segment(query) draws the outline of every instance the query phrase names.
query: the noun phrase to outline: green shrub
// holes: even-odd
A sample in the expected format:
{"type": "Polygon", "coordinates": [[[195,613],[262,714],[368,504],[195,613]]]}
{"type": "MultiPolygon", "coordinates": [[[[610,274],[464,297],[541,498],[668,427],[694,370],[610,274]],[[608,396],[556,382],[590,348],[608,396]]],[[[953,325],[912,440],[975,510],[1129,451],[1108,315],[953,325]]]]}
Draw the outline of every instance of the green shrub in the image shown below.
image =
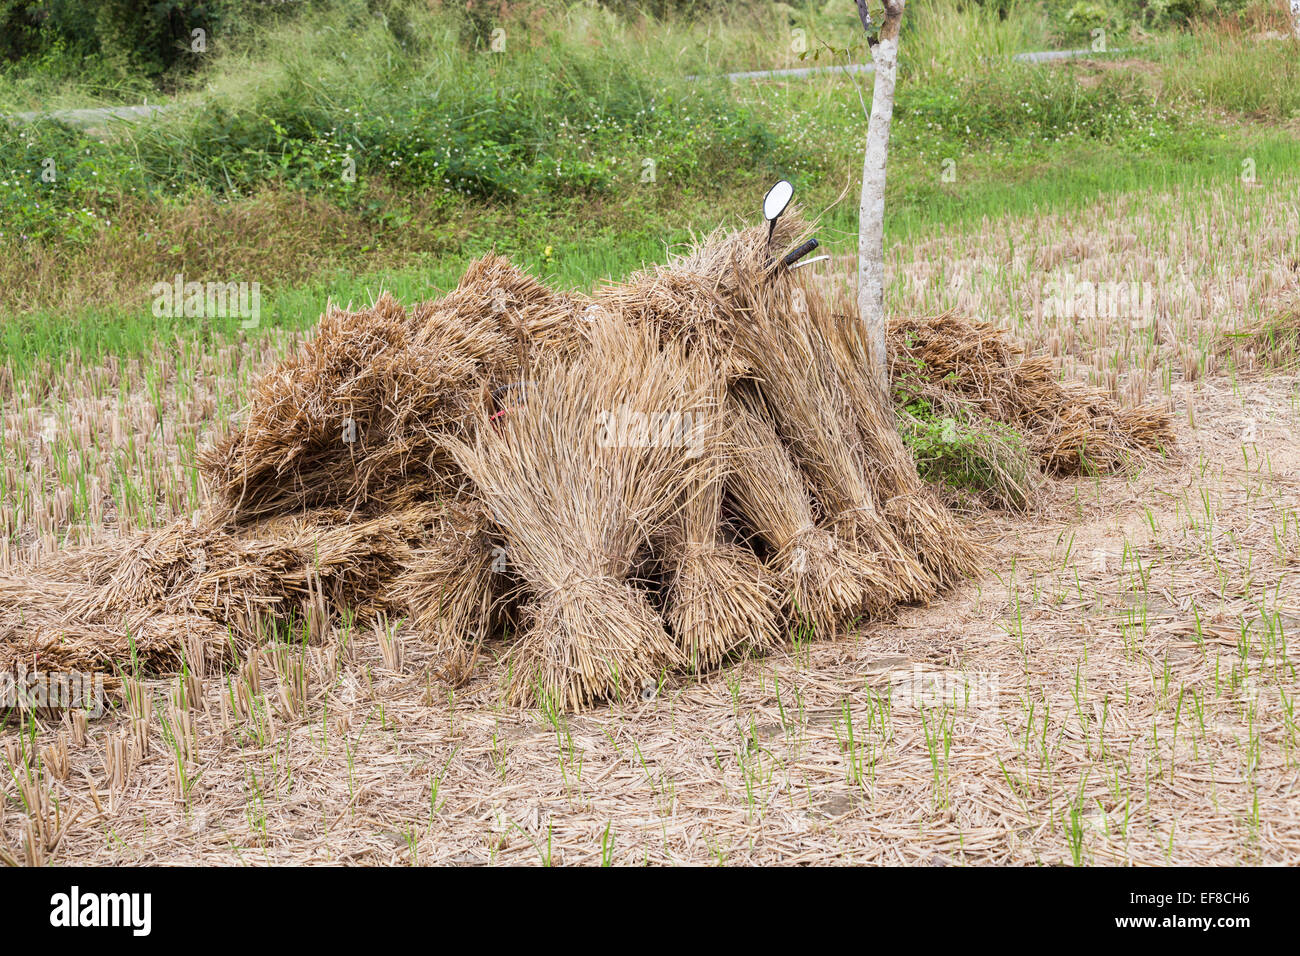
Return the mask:
{"type": "Polygon", "coordinates": [[[51,240],[74,246],[90,238],[94,231],[106,227],[124,194],[144,189],[142,171],[126,153],[54,122],[17,126],[0,121],[0,239],[51,240]]]}
{"type": "Polygon", "coordinates": [[[509,56],[474,48],[464,36],[462,12],[392,1],[377,12],[362,0],[339,0],[315,19],[286,21],[259,34],[259,42],[220,53],[213,84],[196,102],[140,124],[119,126],[107,142],[51,121],[0,128],[0,232],[30,240],[75,244],[111,217],[116,199],[133,194],[168,200],[207,194],[232,199],[279,187],[327,196],[341,205],[370,209],[395,187],[428,207],[455,206],[466,197],[500,204],[571,197],[628,197],[649,181],[690,190],[705,180],[715,189],[728,179],[789,175],[798,158],[791,136],[777,133],[749,107],[735,104],[726,85],[686,83],[674,66],[637,55],[627,29],[595,6],[541,20],[507,21],[509,56]],[[57,177],[41,178],[48,163],[57,177]]]}
{"type": "Polygon", "coordinates": [[[1024,436],[1011,426],[991,420],[956,402],[945,401],[942,408],[937,399],[903,391],[896,408],[900,434],[913,456],[922,477],[988,505],[1009,510],[1026,510],[1034,501],[1041,478],[1041,472],[1024,436]]]}
{"type": "Polygon", "coordinates": [[[505,200],[532,195],[597,195],[639,184],[650,159],[656,180],[688,181],[712,168],[777,169],[794,150],[750,110],[736,107],[723,88],[684,82],[678,72],[636,58],[600,20],[503,21],[510,55],[495,54],[464,38],[460,14],[432,14],[414,6],[377,18],[361,3],[341,3],[326,18],[288,25],[264,38],[269,60],[257,60],[263,45],[230,60],[228,75],[258,78],[217,88],[193,113],[132,131],[133,147],[156,187],[175,194],[189,187],[242,195],[274,183],[346,197],[357,192],[341,174],[354,164],[358,179],[378,177],[435,194],[505,200]]]}
{"type": "Polygon", "coordinates": [[[156,81],[171,73],[185,73],[194,69],[202,62],[192,53],[192,30],[202,29],[211,42],[227,43],[252,29],[255,24],[271,14],[276,5],[225,0],[0,0],[0,61],[25,65],[29,70],[46,71],[81,78],[84,70],[105,78],[111,73],[121,80],[135,73],[156,81]]]}

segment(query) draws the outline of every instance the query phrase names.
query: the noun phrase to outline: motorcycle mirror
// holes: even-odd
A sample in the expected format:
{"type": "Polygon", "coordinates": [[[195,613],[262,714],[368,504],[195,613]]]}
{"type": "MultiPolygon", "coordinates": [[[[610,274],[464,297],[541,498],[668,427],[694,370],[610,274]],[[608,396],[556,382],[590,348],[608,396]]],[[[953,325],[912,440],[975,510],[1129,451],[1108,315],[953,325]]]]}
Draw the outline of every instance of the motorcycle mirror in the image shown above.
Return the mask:
{"type": "Polygon", "coordinates": [[[766,194],[763,204],[763,217],[770,222],[774,222],[784,211],[792,199],[793,191],[792,185],[787,180],[780,180],[766,194]]]}

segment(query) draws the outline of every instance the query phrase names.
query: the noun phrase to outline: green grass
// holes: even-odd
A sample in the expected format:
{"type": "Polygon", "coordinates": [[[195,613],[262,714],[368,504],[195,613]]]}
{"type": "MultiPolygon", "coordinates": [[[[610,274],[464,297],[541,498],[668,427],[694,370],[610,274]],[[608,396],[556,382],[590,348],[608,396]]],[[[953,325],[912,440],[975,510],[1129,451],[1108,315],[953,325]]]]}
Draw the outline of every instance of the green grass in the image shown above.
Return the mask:
{"type": "MultiPolygon", "coordinates": [[[[313,322],[327,300],[362,305],[384,288],[409,301],[449,289],[472,257],[496,249],[561,287],[584,288],[664,258],[665,250],[717,225],[754,218],[764,188],[779,175],[792,179],[828,250],[849,253],[855,248],[857,183],[871,79],[826,74],[795,82],[683,82],[682,73],[800,63],[787,40],[801,28],[816,62],[866,57],[853,17],[774,8],[755,20],[631,22],[586,6],[508,25],[507,53],[485,53],[485,28],[413,7],[409,24],[380,22],[359,3],[343,0],[312,20],[290,20],[260,35],[256,45],[228,50],[200,75],[186,100],[198,104],[104,141],[52,123],[13,129],[0,145],[0,358],[25,369],[71,354],[141,353],[155,337],[231,334],[220,324],[154,318],[148,311],[147,287],[182,270],[190,278],[258,281],[262,287],[262,327],[299,329],[313,322]],[[306,197],[343,217],[335,231],[298,233],[264,197],[306,197]],[[241,209],[274,224],[248,236],[239,234],[241,209]],[[39,175],[47,158],[58,172],[52,183],[39,175]],[[655,162],[654,182],[643,182],[647,159],[655,162]],[[355,157],[356,182],[341,174],[355,157]]],[[[1299,83],[1273,84],[1268,70],[1295,71],[1292,44],[1201,31],[1148,44],[1153,67],[1099,70],[1013,65],[1009,53],[1050,43],[1055,35],[1040,9],[1014,3],[1009,16],[927,0],[909,6],[890,159],[886,231],[894,243],[948,229],[978,228],[984,219],[1081,206],[1109,194],[1232,181],[1249,157],[1260,180],[1300,164],[1300,138],[1274,123],[1294,110],[1299,83]],[[1216,110],[1236,98],[1252,113],[1216,110]]]]}
{"type": "Polygon", "coordinates": [[[1194,149],[1188,149],[1189,141],[1170,140],[1158,151],[1134,153],[1102,145],[1072,144],[1035,157],[978,157],[958,162],[956,183],[942,183],[937,169],[903,159],[889,171],[895,179],[908,178],[887,218],[887,232],[894,238],[923,235],[940,226],[976,223],[983,219],[1045,210],[1077,208],[1107,195],[1231,181],[1241,176],[1243,158],[1253,158],[1259,178],[1287,172],[1300,166],[1300,138],[1288,134],[1229,127],[1218,132],[1206,131],[1197,136],[1194,149]]]}
{"type": "MultiPolygon", "coordinates": [[[[942,183],[938,170],[900,148],[891,165],[887,229],[889,241],[906,241],[943,230],[976,228],[986,218],[1081,207],[1104,195],[1185,185],[1230,184],[1240,175],[1243,156],[1254,158],[1260,179],[1300,166],[1300,140],[1285,134],[1232,127],[1204,137],[1197,153],[1188,159],[1174,143],[1165,151],[1136,155],[1080,143],[1059,147],[1042,156],[1004,157],[975,154],[960,161],[955,183],[942,183]]],[[[262,329],[302,329],[315,322],[327,301],[362,306],[386,289],[404,302],[434,297],[454,286],[469,260],[492,249],[505,253],[558,287],[585,289],[605,279],[619,279],[689,241],[693,231],[684,221],[713,224],[707,204],[697,200],[679,214],[648,206],[599,226],[583,218],[576,203],[552,216],[539,213],[473,237],[456,253],[441,253],[395,269],[349,262],[306,282],[263,285],[262,329]]],[[[40,310],[8,317],[0,328],[0,358],[21,371],[68,355],[143,354],[157,337],[206,335],[215,338],[236,334],[233,321],[228,328],[199,320],[154,318],[141,295],[139,307],[92,304],[78,311],[40,310]]],[[[856,241],[856,196],[825,211],[818,233],[829,250],[842,254],[852,254],[856,241]]],[[[720,218],[738,221],[748,205],[750,220],[756,220],[763,180],[738,181],[720,218]]],[[[825,183],[814,183],[799,196],[816,212],[836,199],[825,183]]]]}
{"type": "Polygon", "coordinates": [[[1234,30],[1223,31],[1207,25],[1191,33],[1167,39],[1144,53],[1156,62],[1167,96],[1212,109],[1269,121],[1283,122],[1300,118],[1300,40],[1288,37],[1270,37],[1234,30]]]}
{"type": "Polygon", "coordinates": [[[1030,450],[1025,435],[1012,426],[994,421],[955,400],[942,409],[930,398],[912,393],[905,378],[895,385],[895,403],[900,435],[917,463],[918,471],[925,480],[945,486],[958,499],[974,499],[988,506],[1015,511],[1024,510],[1034,502],[1042,477],[1037,460],[1030,450]]]}

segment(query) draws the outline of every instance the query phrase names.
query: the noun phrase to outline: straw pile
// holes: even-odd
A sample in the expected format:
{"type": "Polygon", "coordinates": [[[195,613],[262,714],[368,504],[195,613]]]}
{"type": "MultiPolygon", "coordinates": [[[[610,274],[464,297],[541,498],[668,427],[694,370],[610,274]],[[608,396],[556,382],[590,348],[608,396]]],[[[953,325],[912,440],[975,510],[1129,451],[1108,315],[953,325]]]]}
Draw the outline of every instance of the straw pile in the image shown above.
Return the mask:
{"type": "Polygon", "coordinates": [[[771,555],[768,562],[792,620],[821,632],[832,629],[856,616],[868,603],[869,596],[887,587],[875,562],[855,548],[845,546],[832,530],[817,524],[815,506],[805,482],[770,419],[752,406],[758,403],[751,396],[750,405],[737,401],[728,407],[736,425],[736,445],[741,462],[729,478],[728,487],[741,520],[764,542],[771,555]]]}
{"type": "Polygon", "coordinates": [[[544,694],[564,709],[638,692],[684,660],[646,594],[629,583],[644,544],[662,534],[685,489],[699,481],[703,458],[694,453],[693,422],[713,416],[694,362],[680,347],[662,349],[653,336],[605,313],[592,322],[590,345],[581,362],[557,361],[539,370],[527,388],[525,403],[468,439],[447,443],[505,538],[507,558],[529,590],[523,633],[511,651],[515,661],[512,694],[517,703],[534,703],[544,694]],[[654,422],[671,409],[668,423],[654,422]]]}
{"type": "Polygon", "coordinates": [[[442,677],[458,684],[485,658],[505,656],[509,696],[516,704],[577,708],[641,693],[674,672],[706,670],[741,655],[774,647],[792,629],[827,635],[931,596],[975,571],[971,542],[922,480],[893,427],[892,410],[864,376],[865,352],[854,322],[841,321],[819,290],[782,265],[779,256],[801,238],[802,222],[787,214],[769,245],[766,227],[711,237],[683,257],[585,297],[555,293],[498,256],[478,260],[449,296],[407,310],[387,296],[363,311],[329,310],[312,342],[257,383],[243,425],[218,439],[201,457],[211,502],[199,519],[84,550],[23,576],[0,580],[0,664],[110,670],[127,664],[165,671],[190,658],[218,666],[251,645],[298,626],[309,640],[326,640],[342,620],[397,621],[432,650],[442,677]]]}
{"type": "Polygon", "coordinates": [[[500,627],[503,595],[498,585],[503,566],[504,549],[496,541],[488,515],[472,500],[460,500],[438,512],[433,535],[427,536],[401,558],[401,572],[393,581],[389,599],[395,613],[404,613],[412,627],[431,645],[441,662],[441,678],[456,686],[469,679],[484,643],[500,627]]]}
{"type": "Polygon", "coordinates": [[[891,414],[862,372],[867,366],[859,322],[843,320],[819,288],[773,262],[802,239],[805,225],[796,213],[780,219],[770,245],[766,226],[711,237],[681,258],[595,295],[597,301],[656,328],[663,339],[678,337],[705,352],[728,379],[730,391],[749,415],[733,413],[740,436],[731,465],[738,522],[768,544],[791,616],[822,630],[833,630],[860,618],[885,613],[902,601],[922,600],[974,571],[968,540],[919,476],[894,427],[891,414]]]}
{"type": "Polygon", "coordinates": [[[359,517],[331,508],[279,517],[235,530],[183,519],[156,531],[116,539],[63,556],[24,576],[0,578],[0,668],[97,671],[110,674],[138,668],[156,672],[176,669],[187,655],[217,666],[278,630],[289,635],[297,625],[311,632],[346,612],[358,621],[405,610],[404,598],[420,594],[419,585],[431,586],[431,569],[448,568],[445,579],[466,585],[442,616],[460,629],[478,624],[464,605],[472,600],[474,579],[462,564],[464,529],[482,527],[462,510],[428,502],[369,517],[359,517]]]}
{"type": "Polygon", "coordinates": [[[414,489],[420,495],[454,490],[456,477],[439,451],[440,435],[461,428],[481,387],[509,380],[527,366],[529,349],[556,348],[573,331],[575,314],[585,305],[579,299],[555,294],[500,256],[487,256],[471,266],[456,289],[444,299],[406,311],[386,293],[371,309],[354,312],[332,309],[321,319],[316,337],[295,357],[262,379],[252,397],[246,424],[208,450],[200,460],[212,485],[215,518],[232,521],[285,513],[330,503],[351,509],[375,502],[392,505],[408,499],[414,489]]]}
{"type": "Polygon", "coordinates": [[[726,452],[736,444],[736,425],[725,426],[726,382],[716,369],[707,374],[705,393],[711,414],[695,424],[696,454],[705,470],[685,489],[684,498],[661,549],[666,563],[665,619],[689,665],[696,670],[711,668],[738,654],[773,647],[779,639],[777,616],[780,608],[780,591],[770,582],[768,571],[753,552],[736,541],[736,531],[723,514],[727,474],[747,462],[726,452]]]}
{"type": "Polygon", "coordinates": [[[1016,427],[1025,434],[1045,473],[1061,476],[1118,472],[1136,461],[1158,457],[1176,441],[1168,415],[1156,406],[1123,408],[1099,389],[1080,382],[1061,381],[1049,355],[1023,356],[1023,349],[1010,341],[1003,330],[988,324],[968,322],[951,313],[932,317],[896,319],[889,328],[892,383],[912,394],[935,393],[941,405],[946,395],[974,404],[984,417],[1016,427]]]}

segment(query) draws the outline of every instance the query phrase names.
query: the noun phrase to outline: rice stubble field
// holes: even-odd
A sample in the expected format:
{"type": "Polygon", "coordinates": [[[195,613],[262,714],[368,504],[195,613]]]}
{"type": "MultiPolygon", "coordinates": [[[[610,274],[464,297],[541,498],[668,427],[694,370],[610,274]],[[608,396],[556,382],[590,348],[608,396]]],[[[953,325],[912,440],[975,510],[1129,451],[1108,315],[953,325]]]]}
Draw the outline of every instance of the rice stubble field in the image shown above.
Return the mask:
{"type": "MultiPolygon", "coordinates": [[[[892,249],[891,311],[911,315],[949,310],[998,324],[1125,402],[1162,401],[1174,412],[1178,442],[1170,458],[1126,476],[1052,479],[1027,514],[972,510],[966,516],[983,551],[983,573],[932,603],[836,637],[786,642],[780,650],[696,679],[669,680],[654,693],[575,714],[507,706],[499,664],[454,691],[438,680],[435,654],[397,630],[337,629],[308,644],[253,652],[227,675],[130,681],[121,711],[100,721],[11,722],[2,734],[7,773],[0,785],[0,860],[16,863],[929,863],[1295,863],[1300,847],[1295,663],[1287,644],[1300,621],[1295,572],[1300,559],[1300,382],[1295,369],[1300,212],[1294,180],[1257,186],[1109,198],[1077,212],[1009,219],[892,249]],[[1138,287],[1138,304],[1096,305],[1102,282],[1138,287]]],[[[300,340],[288,332],[219,343],[167,342],[142,358],[65,364],[5,380],[0,447],[6,569],[122,531],[152,527],[198,511],[207,499],[193,459],[211,424],[237,415],[251,380],[300,340]]]]}

